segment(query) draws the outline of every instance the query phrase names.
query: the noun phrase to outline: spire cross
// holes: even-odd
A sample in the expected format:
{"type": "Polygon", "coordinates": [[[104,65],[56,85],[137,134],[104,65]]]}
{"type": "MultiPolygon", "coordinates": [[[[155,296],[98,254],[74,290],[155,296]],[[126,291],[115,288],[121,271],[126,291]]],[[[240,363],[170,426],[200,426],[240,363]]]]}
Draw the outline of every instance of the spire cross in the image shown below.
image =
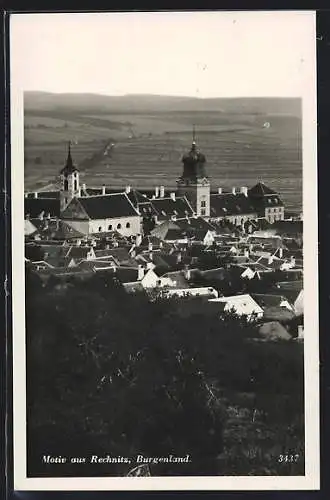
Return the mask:
{"type": "Polygon", "coordinates": [[[195,124],[193,124],[193,144],[197,143],[196,142],[196,137],[195,124]]]}

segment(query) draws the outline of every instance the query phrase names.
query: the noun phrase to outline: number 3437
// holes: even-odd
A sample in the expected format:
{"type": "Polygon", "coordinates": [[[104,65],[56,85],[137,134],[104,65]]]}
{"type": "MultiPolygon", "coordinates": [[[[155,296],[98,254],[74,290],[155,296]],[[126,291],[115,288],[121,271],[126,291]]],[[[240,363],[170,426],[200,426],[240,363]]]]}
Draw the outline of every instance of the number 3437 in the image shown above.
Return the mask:
{"type": "Polygon", "coordinates": [[[299,454],[282,454],[278,456],[278,462],[281,463],[295,463],[299,461],[299,454]]]}

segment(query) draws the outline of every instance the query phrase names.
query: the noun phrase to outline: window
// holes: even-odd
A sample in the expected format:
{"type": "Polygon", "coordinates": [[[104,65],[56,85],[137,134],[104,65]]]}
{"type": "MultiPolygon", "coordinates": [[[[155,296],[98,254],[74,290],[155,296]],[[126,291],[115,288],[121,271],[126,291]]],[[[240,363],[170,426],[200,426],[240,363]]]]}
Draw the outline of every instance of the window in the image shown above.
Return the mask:
{"type": "Polygon", "coordinates": [[[201,207],[206,207],[206,201],[201,201],[201,207]]]}
{"type": "Polygon", "coordinates": [[[101,232],[102,231],[102,227],[100,226],[99,225],[98,231],[101,232]]]}
{"type": "Polygon", "coordinates": [[[112,225],[111,223],[108,227],[108,230],[111,231],[112,229],[112,225]]]}
{"type": "Polygon", "coordinates": [[[206,214],[206,213],[205,209],[201,209],[201,214],[202,216],[206,214]]]}
{"type": "Polygon", "coordinates": [[[117,229],[121,229],[121,227],[122,227],[120,223],[117,224],[117,229]]]}
{"type": "Polygon", "coordinates": [[[126,228],[130,228],[130,224],[128,221],[126,224],[126,228]]]}
{"type": "Polygon", "coordinates": [[[67,191],[68,189],[68,181],[66,178],[64,181],[64,190],[67,191]]]}
{"type": "Polygon", "coordinates": [[[77,180],[74,180],[74,190],[77,191],[77,180]]]}

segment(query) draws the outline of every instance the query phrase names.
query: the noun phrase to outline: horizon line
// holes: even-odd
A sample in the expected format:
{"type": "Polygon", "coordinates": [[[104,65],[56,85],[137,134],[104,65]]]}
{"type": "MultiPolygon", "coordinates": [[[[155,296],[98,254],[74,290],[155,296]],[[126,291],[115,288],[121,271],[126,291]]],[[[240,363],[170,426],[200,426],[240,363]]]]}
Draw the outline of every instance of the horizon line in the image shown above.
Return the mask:
{"type": "Polygon", "coordinates": [[[146,92],[129,93],[131,92],[120,94],[106,94],[101,92],[81,91],[55,91],[32,89],[27,90],[23,90],[23,94],[32,93],[39,93],[57,95],[91,95],[105,97],[123,97],[138,96],[167,97],[189,99],[201,100],[212,99],[298,99],[302,100],[302,96],[292,96],[288,95],[280,96],[273,95],[261,96],[256,95],[250,96],[246,95],[234,96],[236,95],[228,96],[201,96],[191,95],[169,94],[162,94],[146,92]]]}

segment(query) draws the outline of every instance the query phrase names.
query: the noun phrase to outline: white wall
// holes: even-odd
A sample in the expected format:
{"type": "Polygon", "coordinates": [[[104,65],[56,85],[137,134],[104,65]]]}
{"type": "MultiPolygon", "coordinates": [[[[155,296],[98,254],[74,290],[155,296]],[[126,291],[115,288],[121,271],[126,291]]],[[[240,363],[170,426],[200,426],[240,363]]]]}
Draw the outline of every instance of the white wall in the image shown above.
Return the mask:
{"type": "Polygon", "coordinates": [[[112,218],[93,220],[88,221],[89,227],[89,234],[95,234],[101,232],[113,231],[117,231],[124,236],[127,236],[139,234],[141,231],[141,224],[139,216],[132,216],[130,217],[112,218]],[[129,223],[129,227],[125,226],[129,223]],[[121,227],[117,228],[119,224],[121,227]]]}
{"type": "Polygon", "coordinates": [[[65,223],[67,224],[76,230],[84,234],[89,234],[89,221],[87,220],[75,220],[65,219],[65,223]]]}

